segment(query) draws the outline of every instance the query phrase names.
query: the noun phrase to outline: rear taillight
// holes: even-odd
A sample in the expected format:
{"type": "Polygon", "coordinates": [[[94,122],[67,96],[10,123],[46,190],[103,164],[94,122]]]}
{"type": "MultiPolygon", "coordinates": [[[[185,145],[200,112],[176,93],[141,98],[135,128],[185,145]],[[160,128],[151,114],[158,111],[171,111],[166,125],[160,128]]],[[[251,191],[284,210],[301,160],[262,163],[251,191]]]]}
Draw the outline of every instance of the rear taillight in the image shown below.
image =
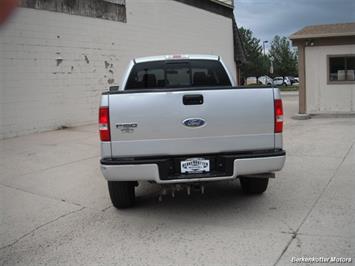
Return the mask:
{"type": "Polygon", "coordinates": [[[111,140],[110,133],[110,129],[109,112],[109,108],[107,107],[100,107],[99,112],[99,127],[100,137],[101,141],[109,141],[111,140]]]}
{"type": "Polygon", "coordinates": [[[274,117],[275,123],[274,132],[277,133],[282,133],[283,129],[283,113],[282,100],[280,99],[275,99],[274,102],[274,117]]]}

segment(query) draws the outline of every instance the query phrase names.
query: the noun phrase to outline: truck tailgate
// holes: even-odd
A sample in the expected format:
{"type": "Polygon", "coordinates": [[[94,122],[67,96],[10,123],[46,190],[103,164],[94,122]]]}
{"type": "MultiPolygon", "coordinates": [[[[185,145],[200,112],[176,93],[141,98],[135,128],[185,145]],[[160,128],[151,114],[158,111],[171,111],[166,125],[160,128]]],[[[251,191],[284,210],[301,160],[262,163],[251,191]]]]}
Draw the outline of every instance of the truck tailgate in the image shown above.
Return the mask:
{"type": "Polygon", "coordinates": [[[272,88],[254,89],[234,89],[230,88],[224,89],[220,89],[173,91],[139,92],[125,92],[109,95],[111,138],[111,145],[112,157],[128,157],[164,155],[176,155],[199,154],[274,149],[274,93],[272,88]],[[184,104],[183,99],[184,95],[202,96],[203,103],[184,104]],[[183,122],[189,119],[196,119],[205,121],[204,125],[197,127],[188,127],[183,122]]]}

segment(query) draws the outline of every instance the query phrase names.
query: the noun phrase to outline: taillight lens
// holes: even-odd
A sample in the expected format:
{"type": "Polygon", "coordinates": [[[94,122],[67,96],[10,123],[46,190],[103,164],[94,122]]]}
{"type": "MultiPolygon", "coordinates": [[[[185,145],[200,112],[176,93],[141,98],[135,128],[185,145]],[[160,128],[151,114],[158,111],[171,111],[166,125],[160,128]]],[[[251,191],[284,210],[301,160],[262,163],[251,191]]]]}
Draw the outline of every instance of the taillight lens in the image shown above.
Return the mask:
{"type": "Polygon", "coordinates": [[[100,107],[99,112],[99,127],[100,137],[101,141],[109,141],[111,140],[110,133],[110,127],[109,112],[109,108],[107,107],[100,107]]]}
{"type": "Polygon", "coordinates": [[[277,133],[282,133],[283,129],[283,113],[282,100],[280,99],[275,99],[274,102],[274,115],[275,123],[274,132],[277,133]]]}

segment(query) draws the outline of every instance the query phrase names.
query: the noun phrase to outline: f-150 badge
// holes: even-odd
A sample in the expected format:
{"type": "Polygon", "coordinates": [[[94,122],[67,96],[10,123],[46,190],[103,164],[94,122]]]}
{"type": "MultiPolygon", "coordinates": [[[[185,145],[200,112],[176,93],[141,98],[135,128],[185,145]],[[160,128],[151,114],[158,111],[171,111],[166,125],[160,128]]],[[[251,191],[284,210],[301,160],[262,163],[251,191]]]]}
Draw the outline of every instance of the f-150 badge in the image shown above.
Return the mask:
{"type": "Polygon", "coordinates": [[[133,133],[135,128],[139,127],[137,123],[118,123],[120,124],[116,124],[116,128],[119,129],[120,129],[121,133],[133,133]]]}

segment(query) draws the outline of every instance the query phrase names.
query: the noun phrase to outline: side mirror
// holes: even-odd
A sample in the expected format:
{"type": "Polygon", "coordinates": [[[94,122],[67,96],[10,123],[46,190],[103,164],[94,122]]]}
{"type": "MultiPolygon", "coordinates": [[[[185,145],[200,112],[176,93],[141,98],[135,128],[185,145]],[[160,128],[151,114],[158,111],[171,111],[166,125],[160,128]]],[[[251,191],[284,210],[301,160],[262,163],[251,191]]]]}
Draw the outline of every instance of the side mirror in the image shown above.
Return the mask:
{"type": "Polygon", "coordinates": [[[119,90],[119,86],[110,86],[109,89],[110,92],[114,91],[118,91],[119,90]]]}

